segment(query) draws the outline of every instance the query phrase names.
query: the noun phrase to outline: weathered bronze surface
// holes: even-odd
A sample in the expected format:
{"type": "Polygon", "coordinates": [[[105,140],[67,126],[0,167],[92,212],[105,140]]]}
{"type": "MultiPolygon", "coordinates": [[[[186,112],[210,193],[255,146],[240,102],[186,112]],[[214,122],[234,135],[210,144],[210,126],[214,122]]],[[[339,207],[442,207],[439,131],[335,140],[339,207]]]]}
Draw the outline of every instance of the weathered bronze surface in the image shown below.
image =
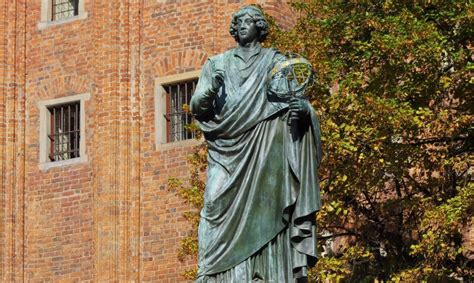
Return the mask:
{"type": "Polygon", "coordinates": [[[307,269],[315,264],[317,256],[315,225],[315,213],[321,207],[317,171],[322,156],[319,123],[315,112],[307,100],[289,95],[285,98],[274,94],[268,89],[289,89],[295,83],[281,77],[272,79],[272,70],[276,65],[289,59],[276,50],[264,48],[260,44],[268,34],[268,25],[261,11],[253,6],[247,6],[234,13],[230,31],[239,46],[222,54],[209,58],[204,67],[190,105],[208,142],[208,175],[199,231],[199,261],[198,282],[250,282],[254,280],[277,282],[288,282],[304,280],[307,275],[307,269]]]}

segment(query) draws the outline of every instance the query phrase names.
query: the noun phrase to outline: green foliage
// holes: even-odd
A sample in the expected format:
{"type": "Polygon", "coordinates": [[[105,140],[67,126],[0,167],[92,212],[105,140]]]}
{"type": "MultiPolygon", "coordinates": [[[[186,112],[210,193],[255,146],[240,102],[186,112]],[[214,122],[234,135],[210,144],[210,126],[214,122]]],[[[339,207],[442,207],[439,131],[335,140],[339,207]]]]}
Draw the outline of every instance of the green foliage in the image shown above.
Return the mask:
{"type": "MultiPolygon", "coordinates": [[[[348,248],[340,258],[330,257],[324,257],[319,260],[317,265],[314,269],[310,271],[309,278],[309,282],[338,282],[351,276],[355,268],[361,269],[365,267],[367,262],[374,260],[373,255],[367,248],[355,245],[348,248]]],[[[360,280],[356,281],[360,283],[360,280]]]]}
{"type": "MultiPolygon", "coordinates": [[[[449,199],[441,205],[427,208],[422,218],[420,227],[421,237],[417,243],[412,245],[410,254],[421,258],[425,263],[423,267],[425,275],[442,276],[446,271],[446,263],[452,262],[457,263],[462,256],[463,249],[460,245],[461,236],[459,233],[465,223],[463,219],[464,215],[472,215],[474,207],[474,184],[470,183],[467,187],[459,189],[459,194],[449,199]]],[[[461,275],[468,270],[463,270],[462,266],[454,266],[451,268],[461,275]]]]}
{"type": "Polygon", "coordinates": [[[473,188],[468,186],[472,171],[472,108],[472,61],[473,5],[465,1],[421,2],[397,1],[315,1],[296,2],[292,5],[301,16],[293,30],[283,31],[273,25],[269,44],[283,51],[299,53],[311,61],[317,73],[315,85],[307,92],[321,119],[325,156],[320,171],[323,199],[323,206],[318,216],[320,231],[333,235],[333,240],[350,239],[349,247],[340,254],[321,258],[313,272],[312,281],[328,280],[357,282],[374,279],[391,280],[441,280],[447,276],[469,278],[472,263],[463,255],[461,229],[472,224],[473,188]],[[371,254],[364,259],[364,269],[356,263],[359,257],[353,254],[353,246],[371,254]]]}
{"type": "MultiPolygon", "coordinates": [[[[178,254],[178,258],[183,262],[189,258],[195,260],[197,259],[198,251],[198,243],[197,239],[199,220],[199,213],[203,205],[203,198],[205,187],[205,183],[202,176],[207,167],[207,148],[206,143],[202,142],[194,147],[192,152],[188,157],[188,163],[190,166],[190,176],[184,180],[176,178],[170,178],[168,182],[168,189],[172,191],[176,191],[184,201],[192,205],[193,210],[185,213],[184,216],[192,225],[192,229],[189,233],[181,242],[178,254]]],[[[197,268],[192,268],[184,272],[183,276],[187,279],[191,280],[196,278],[197,268]]],[[[189,130],[197,131],[197,125],[193,124],[189,126],[189,130]]],[[[199,140],[201,136],[199,132],[197,139],[199,140]]]]}
{"type": "MultiPolygon", "coordinates": [[[[462,231],[473,223],[472,151],[473,147],[473,83],[472,41],[474,12],[473,5],[467,1],[330,1],[315,0],[293,2],[295,12],[301,16],[293,29],[284,32],[273,23],[266,45],[301,54],[311,61],[316,71],[316,82],[306,93],[320,116],[325,157],[319,171],[324,205],[316,218],[322,238],[319,242],[322,251],[325,240],[342,241],[342,247],[338,252],[325,254],[310,273],[311,282],[372,282],[376,280],[445,282],[450,278],[472,278],[473,263],[466,257],[462,231]]],[[[203,183],[199,177],[205,168],[205,146],[197,147],[190,161],[192,165],[189,185],[176,185],[181,195],[198,209],[202,206],[203,183]]],[[[197,247],[196,243],[198,214],[188,217],[196,227],[184,242],[181,255],[196,255],[197,247]]]]}

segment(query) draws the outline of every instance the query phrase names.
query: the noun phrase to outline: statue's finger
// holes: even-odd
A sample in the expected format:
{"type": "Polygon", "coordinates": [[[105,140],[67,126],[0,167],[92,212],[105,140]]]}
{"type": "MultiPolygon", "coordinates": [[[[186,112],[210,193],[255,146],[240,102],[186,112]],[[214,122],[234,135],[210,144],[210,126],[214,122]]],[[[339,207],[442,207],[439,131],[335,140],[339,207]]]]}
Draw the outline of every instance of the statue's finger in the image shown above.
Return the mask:
{"type": "Polygon", "coordinates": [[[288,119],[288,124],[290,124],[297,120],[297,117],[289,116],[288,119]]]}
{"type": "Polygon", "coordinates": [[[292,119],[298,119],[299,116],[297,112],[292,111],[290,114],[289,118],[292,119]]]}
{"type": "Polygon", "coordinates": [[[218,75],[222,77],[224,77],[225,73],[225,71],[221,69],[215,71],[216,75],[218,75]]]}
{"type": "Polygon", "coordinates": [[[289,104],[289,109],[295,111],[300,111],[301,108],[299,104],[289,104]]]}
{"type": "Polygon", "coordinates": [[[289,103],[290,106],[296,106],[300,104],[296,101],[290,100],[289,103]]]}

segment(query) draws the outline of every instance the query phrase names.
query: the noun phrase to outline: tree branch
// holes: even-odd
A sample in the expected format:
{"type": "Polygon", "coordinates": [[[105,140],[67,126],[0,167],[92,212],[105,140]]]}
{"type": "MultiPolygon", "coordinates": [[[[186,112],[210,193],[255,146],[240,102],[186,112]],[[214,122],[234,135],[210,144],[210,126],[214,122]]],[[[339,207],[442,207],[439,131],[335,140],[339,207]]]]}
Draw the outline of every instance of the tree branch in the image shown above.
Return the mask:
{"type": "Polygon", "coordinates": [[[341,232],[343,233],[338,233],[325,236],[318,236],[318,239],[321,240],[325,240],[329,239],[334,238],[345,236],[357,236],[357,234],[353,232],[341,232]]]}
{"type": "Polygon", "coordinates": [[[469,140],[469,136],[459,136],[455,137],[438,137],[434,138],[418,139],[413,140],[404,142],[400,142],[400,144],[411,145],[420,145],[438,143],[448,143],[460,141],[465,141],[469,140]]]}

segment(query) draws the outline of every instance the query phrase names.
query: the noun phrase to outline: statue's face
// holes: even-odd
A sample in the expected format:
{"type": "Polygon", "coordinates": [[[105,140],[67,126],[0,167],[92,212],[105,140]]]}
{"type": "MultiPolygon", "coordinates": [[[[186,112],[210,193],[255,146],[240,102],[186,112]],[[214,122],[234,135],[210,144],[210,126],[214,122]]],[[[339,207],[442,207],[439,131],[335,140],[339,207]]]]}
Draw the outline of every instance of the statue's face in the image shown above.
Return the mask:
{"type": "Polygon", "coordinates": [[[242,43],[246,43],[251,42],[255,40],[258,40],[258,29],[253,19],[247,14],[245,14],[237,19],[238,27],[238,34],[239,42],[242,43]]]}

